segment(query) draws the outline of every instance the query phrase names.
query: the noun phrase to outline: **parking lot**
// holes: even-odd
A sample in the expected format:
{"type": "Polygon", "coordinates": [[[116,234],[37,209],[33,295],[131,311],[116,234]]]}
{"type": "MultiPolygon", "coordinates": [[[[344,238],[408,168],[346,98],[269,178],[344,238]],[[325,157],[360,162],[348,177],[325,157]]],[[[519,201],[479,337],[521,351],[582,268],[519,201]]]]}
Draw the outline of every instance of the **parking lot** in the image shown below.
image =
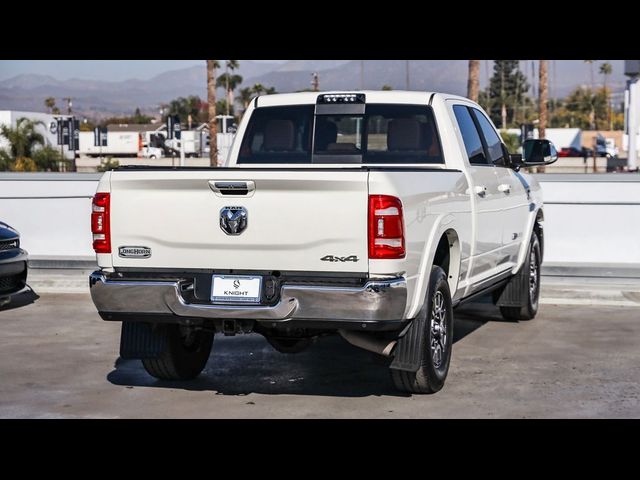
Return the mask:
{"type": "Polygon", "coordinates": [[[349,345],[339,337],[324,337],[302,354],[284,355],[274,351],[260,335],[228,337],[216,336],[213,351],[204,373],[198,379],[184,383],[162,382],[147,376],[140,362],[118,359],[120,324],[101,321],[87,293],[25,293],[16,299],[9,309],[0,310],[0,418],[13,418],[341,418],[615,418],[640,416],[640,309],[591,305],[542,305],[538,317],[530,322],[510,323],[501,321],[496,309],[489,304],[472,304],[456,311],[455,340],[451,370],[444,389],[434,396],[409,396],[395,392],[383,360],[349,345]]]}

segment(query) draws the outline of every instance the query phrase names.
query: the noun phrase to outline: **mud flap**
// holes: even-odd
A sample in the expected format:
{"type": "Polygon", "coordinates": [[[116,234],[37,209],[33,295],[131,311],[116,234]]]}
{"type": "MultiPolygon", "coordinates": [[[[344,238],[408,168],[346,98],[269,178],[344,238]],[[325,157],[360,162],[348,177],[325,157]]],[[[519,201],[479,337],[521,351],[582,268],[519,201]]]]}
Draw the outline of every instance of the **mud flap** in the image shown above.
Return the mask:
{"type": "MultiPolygon", "coordinates": [[[[528,305],[529,279],[529,273],[528,269],[529,263],[525,261],[519,272],[511,278],[511,279],[502,290],[497,290],[494,294],[494,302],[498,307],[502,306],[509,307],[522,307],[528,305]]],[[[528,249],[527,258],[529,258],[530,252],[528,249]]]]}
{"type": "Polygon", "coordinates": [[[421,351],[423,345],[425,322],[416,317],[400,335],[398,339],[396,347],[394,351],[394,357],[390,367],[391,369],[415,372],[420,368],[421,351]]]}
{"type": "Polygon", "coordinates": [[[157,358],[161,355],[165,348],[166,342],[166,329],[162,328],[152,328],[151,324],[143,322],[122,321],[120,349],[120,357],[123,359],[140,359],[157,358]]]}

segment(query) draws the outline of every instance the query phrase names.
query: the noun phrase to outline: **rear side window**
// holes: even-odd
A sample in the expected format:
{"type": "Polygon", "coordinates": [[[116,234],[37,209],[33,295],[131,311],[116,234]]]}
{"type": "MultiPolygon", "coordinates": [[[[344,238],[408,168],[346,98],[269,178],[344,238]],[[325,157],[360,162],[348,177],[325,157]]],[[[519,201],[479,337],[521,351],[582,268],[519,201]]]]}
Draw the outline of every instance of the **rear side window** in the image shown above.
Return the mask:
{"type": "Polygon", "coordinates": [[[302,105],[300,106],[264,107],[254,110],[240,149],[238,163],[311,163],[311,138],[314,113],[314,105],[302,105]]]}
{"type": "Polygon", "coordinates": [[[490,162],[494,163],[504,157],[504,153],[502,147],[502,142],[500,138],[489,121],[483,113],[474,107],[473,112],[479,124],[486,143],[490,162]]]}
{"type": "Polygon", "coordinates": [[[488,165],[481,139],[475,124],[467,107],[463,105],[454,105],[453,109],[463,140],[470,163],[476,165],[488,165]]]}

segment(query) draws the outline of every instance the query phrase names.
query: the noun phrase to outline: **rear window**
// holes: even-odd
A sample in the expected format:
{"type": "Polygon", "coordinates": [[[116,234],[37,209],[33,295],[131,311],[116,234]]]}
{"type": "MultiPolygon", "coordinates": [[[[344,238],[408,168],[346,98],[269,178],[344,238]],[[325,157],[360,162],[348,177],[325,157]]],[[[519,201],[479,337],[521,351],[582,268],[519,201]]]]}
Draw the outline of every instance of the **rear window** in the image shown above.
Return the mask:
{"type": "Polygon", "coordinates": [[[241,146],[238,163],[266,164],[271,163],[400,163],[443,163],[440,143],[431,107],[418,105],[366,104],[365,114],[325,115],[314,115],[316,105],[264,107],[254,110],[241,146]]]}
{"type": "Polygon", "coordinates": [[[311,145],[314,110],[315,105],[304,105],[300,106],[264,107],[254,110],[241,146],[238,163],[256,163],[260,164],[279,163],[311,163],[311,145]]]}

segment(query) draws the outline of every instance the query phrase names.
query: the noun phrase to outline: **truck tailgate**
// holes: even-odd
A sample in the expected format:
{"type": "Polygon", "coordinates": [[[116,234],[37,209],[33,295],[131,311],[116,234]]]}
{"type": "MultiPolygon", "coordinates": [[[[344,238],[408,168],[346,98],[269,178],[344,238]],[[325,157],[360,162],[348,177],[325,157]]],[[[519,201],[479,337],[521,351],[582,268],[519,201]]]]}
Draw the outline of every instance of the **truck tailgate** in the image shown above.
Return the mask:
{"type": "Polygon", "coordinates": [[[224,269],[260,271],[368,272],[367,220],[368,171],[301,169],[282,170],[222,169],[201,171],[114,171],[111,177],[111,238],[113,266],[118,267],[177,269],[224,269]],[[240,234],[228,235],[221,226],[221,214],[225,207],[236,213],[240,207],[246,209],[246,228],[240,234]],[[244,182],[255,185],[253,192],[231,195],[213,191],[221,188],[226,193],[225,182],[233,182],[236,187],[244,182]],[[121,247],[148,247],[152,255],[142,259],[135,249],[120,251],[121,247]]]}

